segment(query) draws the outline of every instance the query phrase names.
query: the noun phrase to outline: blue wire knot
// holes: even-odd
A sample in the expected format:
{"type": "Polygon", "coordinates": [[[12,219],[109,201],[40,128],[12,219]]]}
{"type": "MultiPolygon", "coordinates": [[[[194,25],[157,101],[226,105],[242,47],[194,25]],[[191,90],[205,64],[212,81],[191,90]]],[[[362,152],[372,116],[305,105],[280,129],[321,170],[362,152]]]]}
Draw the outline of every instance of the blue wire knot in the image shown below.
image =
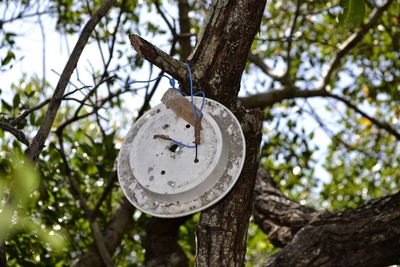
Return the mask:
{"type": "MultiPolygon", "coordinates": [[[[192,110],[195,124],[201,119],[201,115],[204,108],[205,100],[205,94],[203,91],[199,91],[195,93],[194,94],[192,73],[189,64],[185,63],[185,66],[188,72],[189,76],[190,95],[191,99],[192,110]],[[201,106],[198,113],[196,111],[196,107],[194,103],[194,96],[198,96],[199,95],[203,96],[202,97],[202,101],[201,106]]],[[[163,74],[160,75],[156,77],[156,78],[145,81],[137,81],[135,80],[126,84],[129,85],[136,83],[150,83],[155,81],[163,77],[169,79],[169,83],[170,85],[173,89],[178,91],[181,95],[186,96],[188,95],[183,92],[183,91],[175,87],[176,83],[174,79],[163,74]]],[[[177,140],[171,139],[172,142],[182,147],[192,148],[196,148],[198,146],[194,145],[191,145],[185,144],[177,140]]]]}

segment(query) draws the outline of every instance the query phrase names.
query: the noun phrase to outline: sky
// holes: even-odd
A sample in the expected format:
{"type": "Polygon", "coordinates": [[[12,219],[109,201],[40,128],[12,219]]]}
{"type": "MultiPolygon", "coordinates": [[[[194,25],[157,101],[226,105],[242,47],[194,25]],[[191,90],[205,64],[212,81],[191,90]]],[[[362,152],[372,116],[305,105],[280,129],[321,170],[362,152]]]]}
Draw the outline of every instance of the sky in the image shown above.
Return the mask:
{"type": "MultiPolygon", "coordinates": [[[[78,37],[77,35],[65,37],[55,30],[55,19],[47,16],[42,16],[41,21],[44,32],[44,36],[37,17],[33,17],[27,20],[20,20],[3,26],[7,29],[18,33],[17,41],[18,49],[16,52],[17,58],[23,58],[15,63],[11,70],[4,72],[0,72],[0,87],[7,96],[12,97],[13,93],[9,90],[11,83],[17,83],[24,73],[28,76],[36,75],[45,78],[54,88],[48,88],[46,92],[50,97],[68,58],[69,53],[72,49],[78,37]],[[43,48],[45,51],[45,64],[43,67],[43,48]]],[[[78,71],[73,74],[71,82],[79,86],[83,85],[77,80],[77,76],[84,85],[94,85],[90,73],[89,60],[93,66],[102,65],[100,54],[97,45],[93,43],[86,47],[82,55],[78,64],[78,71]]],[[[317,123],[310,118],[302,122],[303,126],[310,131],[314,131],[320,150],[313,156],[319,161],[315,170],[315,176],[319,178],[324,182],[329,182],[330,176],[322,167],[325,150],[330,142],[330,138],[318,127],[317,123]]],[[[125,106],[126,116],[131,117],[135,117],[137,113],[137,108],[141,105],[144,91],[139,91],[137,95],[124,95],[128,103],[134,103],[125,106]]],[[[242,88],[247,89],[241,91],[240,95],[247,93],[256,93],[258,90],[253,86],[257,80],[256,76],[246,75],[242,81],[242,88]]],[[[162,95],[169,86],[167,78],[163,80],[151,103],[153,106],[159,103],[162,95]]],[[[149,79],[149,64],[145,64],[145,67],[132,75],[131,79],[140,80],[145,80],[149,79]]],[[[325,108],[322,101],[315,99],[308,100],[319,113],[323,113],[325,108]]],[[[122,125],[119,135],[124,137],[129,128],[122,125]]],[[[302,173],[298,166],[294,166],[293,173],[302,173]]],[[[117,114],[113,123],[122,124],[117,114]]],[[[153,79],[159,71],[155,66],[153,79]]],[[[271,127],[265,124],[265,129],[272,131],[271,127]]],[[[155,16],[147,16],[154,21],[157,16],[153,14],[155,16]]],[[[278,67],[277,71],[283,72],[283,67],[278,67]]],[[[152,41],[158,43],[156,36],[152,41]]],[[[0,14],[2,14],[2,8],[0,4],[0,14]]],[[[132,48],[131,53],[136,53],[132,48]]],[[[164,23],[160,19],[160,24],[164,23]]],[[[69,89],[74,89],[71,85],[69,89]]],[[[169,12],[174,13],[173,9],[169,12]]],[[[123,31],[119,34],[124,35],[123,31]]],[[[129,38],[126,34],[125,38],[129,38]]]]}

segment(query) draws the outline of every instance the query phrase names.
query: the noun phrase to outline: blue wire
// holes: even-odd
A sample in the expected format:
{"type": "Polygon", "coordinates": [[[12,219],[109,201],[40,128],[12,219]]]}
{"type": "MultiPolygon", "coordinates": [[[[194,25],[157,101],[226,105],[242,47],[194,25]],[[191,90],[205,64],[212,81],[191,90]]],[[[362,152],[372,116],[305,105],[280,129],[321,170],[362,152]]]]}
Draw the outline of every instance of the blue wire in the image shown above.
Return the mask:
{"type": "Polygon", "coordinates": [[[136,83],[150,83],[155,81],[162,77],[163,77],[163,76],[168,78],[168,77],[164,75],[160,75],[156,77],[156,78],[144,81],[137,81],[135,80],[131,82],[127,83],[127,85],[130,85],[136,83]]]}
{"type": "Polygon", "coordinates": [[[190,148],[194,148],[197,146],[195,145],[188,145],[181,142],[177,140],[173,139],[171,139],[172,142],[179,146],[184,147],[190,148]]]}
{"type": "Polygon", "coordinates": [[[204,107],[205,101],[205,93],[202,91],[197,92],[195,95],[197,95],[201,94],[202,96],[202,102],[200,110],[200,115],[202,112],[204,107]]]}
{"type": "Polygon", "coordinates": [[[190,93],[191,99],[192,109],[195,125],[197,121],[197,117],[196,108],[194,104],[193,87],[192,79],[192,75],[190,67],[187,63],[185,63],[185,67],[187,68],[189,76],[190,93]]]}
{"type": "Polygon", "coordinates": [[[175,87],[175,81],[174,79],[167,76],[163,74],[160,75],[155,78],[149,80],[143,81],[137,81],[135,80],[131,82],[127,83],[127,85],[130,85],[136,83],[150,83],[155,81],[163,77],[167,78],[169,81],[169,83],[173,89],[175,89],[179,91],[180,90],[175,87]]]}
{"type": "MultiPolygon", "coordinates": [[[[192,109],[193,114],[195,123],[199,120],[201,119],[201,115],[204,107],[205,101],[205,94],[203,91],[199,91],[195,93],[194,94],[193,86],[192,73],[190,67],[187,63],[185,63],[185,67],[187,68],[189,74],[190,90],[191,101],[192,109]],[[196,107],[194,103],[194,96],[198,96],[196,95],[200,95],[202,96],[202,100],[201,107],[198,114],[197,115],[196,108],[196,107]]],[[[169,83],[173,89],[178,91],[181,95],[186,96],[188,95],[184,93],[184,92],[175,87],[175,80],[163,74],[160,75],[156,77],[156,78],[145,81],[133,81],[126,84],[129,85],[136,83],[150,83],[155,81],[165,76],[168,80],[169,78],[169,83]]],[[[190,148],[196,148],[196,145],[191,145],[185,144],[177,140],[173,139],[171,139],[172,142],[180,146],[190,148]]]]}

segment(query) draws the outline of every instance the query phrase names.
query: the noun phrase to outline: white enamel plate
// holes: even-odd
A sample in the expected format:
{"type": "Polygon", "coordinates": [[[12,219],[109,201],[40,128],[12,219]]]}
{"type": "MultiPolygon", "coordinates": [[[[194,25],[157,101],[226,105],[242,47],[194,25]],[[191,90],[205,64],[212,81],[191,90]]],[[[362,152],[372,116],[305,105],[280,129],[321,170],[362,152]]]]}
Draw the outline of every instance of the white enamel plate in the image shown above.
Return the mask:
{"type": "MultiPolygon", "coordinates": [[[[203,112],[201,136],[201,143],[198,147],[198,161],[195,161],[195,149],[176,145],[170,140],[159,138],[159,136],[167,136],[188,145],[193,145],[194,139],[194,128],[163,104],[159,104],[141,117],[132,127],[129,131],[120,150],[118,160],[118,173],[120,186],[128,199],[133,205],[144,212],[157,217],[180,217],[200,211],[212,205],[221,199],[231,190],[238,178],[243,167],[245,156],[245,140],[239,123],[233,114],[221,104],[206,97],[203,112]]],[[[195,97],[195,104],[199,107],[202,101],[202,97],[195,97]]]]}

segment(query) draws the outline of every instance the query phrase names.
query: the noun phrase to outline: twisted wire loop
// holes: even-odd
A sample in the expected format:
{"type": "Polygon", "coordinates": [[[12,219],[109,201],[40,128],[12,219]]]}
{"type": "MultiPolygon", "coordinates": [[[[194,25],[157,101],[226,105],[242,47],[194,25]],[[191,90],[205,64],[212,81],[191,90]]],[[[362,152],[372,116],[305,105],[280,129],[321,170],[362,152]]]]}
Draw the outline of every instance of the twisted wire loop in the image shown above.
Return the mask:
{"type": "MultiPolygon", "coordinates": [[[[189,78],[190,94],[192,109],[193,116],[195,124],[196,125],[201,120],[202,112],[204,108],[205,100],[205,93],[202,91],[194,92],[192,73],[189,64],[185,63],[185,66],[188,72],[189,78]],[[194,101],[194,96],[199,96],[199,95],[202,97],[202,101],[201,106],[198,113],[197,111],[196,113],[196,107],[194,101]]],[[[173,78],[163,74],[161,74],[155,78],[148,80],[141,81],[137,81],[135,80],[128,83],[126,84],[129,85],[137,83],[150,83],[156,81],[161,78],[165,77],[165,78],[169,79],[169,83],[170,85],[173,89],[178,91],[181,95],[186,96],[188,95],[183,92],[183,91],[175,87],[175,81],[173,78]]],[[[197,155],[197,144],[186,144],[178,140],[177,140],[170,138],[170,141],[181,147],[194,148],[196,149],[195,158],[195,162],[198,162],[197,155]]],[[[196,127],[193,128],[196,130],[196,127]]]]}

